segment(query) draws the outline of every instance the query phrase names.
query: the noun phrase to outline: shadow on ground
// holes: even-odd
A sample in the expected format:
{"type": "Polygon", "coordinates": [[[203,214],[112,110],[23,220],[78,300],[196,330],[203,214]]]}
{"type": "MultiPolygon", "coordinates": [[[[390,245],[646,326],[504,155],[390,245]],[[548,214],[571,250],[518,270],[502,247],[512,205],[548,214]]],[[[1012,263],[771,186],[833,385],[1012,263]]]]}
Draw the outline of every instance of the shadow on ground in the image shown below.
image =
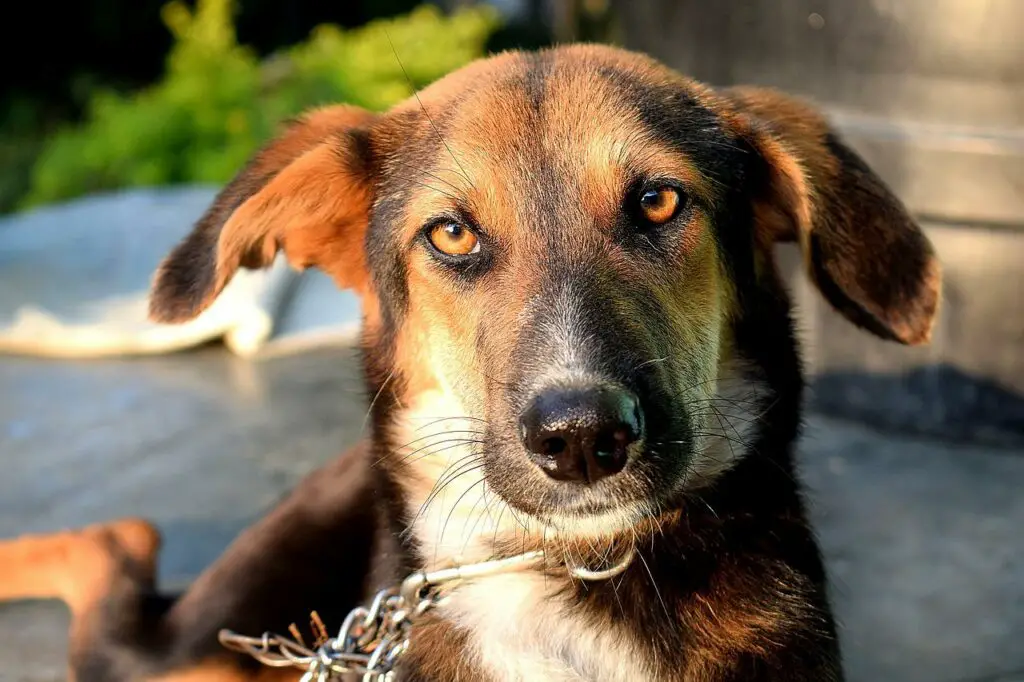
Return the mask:
{"type": "Polygon", "coordinates": [[[1024,396],[990,379],[974,376],[950,364],[924,366],[901,373],[872,374],[861,371],[830,371],[814,379],[810,392],[810,407],[819,413],[851,419],[899,434],[929,436],[940,439],[1024,449],[1024,396]]]}

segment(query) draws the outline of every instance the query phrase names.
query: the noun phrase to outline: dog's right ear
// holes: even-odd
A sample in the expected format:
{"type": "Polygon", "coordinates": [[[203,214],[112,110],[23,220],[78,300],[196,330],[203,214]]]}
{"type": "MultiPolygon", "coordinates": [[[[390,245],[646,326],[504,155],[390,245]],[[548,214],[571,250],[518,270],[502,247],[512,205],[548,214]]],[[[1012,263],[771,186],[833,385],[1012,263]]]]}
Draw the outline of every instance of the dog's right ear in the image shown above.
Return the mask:
{"type": "Polygon", "coordinates": [[[764,88],[736,87],[721,91],[739,115],[731,119],[764,163],[766,192],[755,204],[756,233],[765,249],[782,240],[799,242],[807,272],[825,299],[848,320],[882,338],[910,345],[928,343],[940,303],[942,273],[932,244],[900,200],[852,148],[846,145],[820,112],[803,101],[764,88]]]}
{"type": "Polygon", "coordinates": [[[367,133],[375,115],[356,107],[336,106],[310,112],[289,126],[283,134],[263,148],[221,192],[190,233],[162,263],[156,275],[150,298],[150,317],[157,322],[176,323],[192,319],[208,307],[240,267],[261,268],[269,266],[281,249],[292,266],[299,268],[314,266],[326,271],[342,287],[364,293],[368,285],[363,243],[373,194],[367,133]]]}

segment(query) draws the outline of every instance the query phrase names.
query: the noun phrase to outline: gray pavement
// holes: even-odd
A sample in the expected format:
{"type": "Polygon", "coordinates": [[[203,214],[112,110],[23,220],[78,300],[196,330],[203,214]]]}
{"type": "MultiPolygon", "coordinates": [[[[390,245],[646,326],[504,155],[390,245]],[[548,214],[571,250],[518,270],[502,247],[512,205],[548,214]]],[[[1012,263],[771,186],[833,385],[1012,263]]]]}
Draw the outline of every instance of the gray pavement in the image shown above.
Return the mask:
{"type": "MultiPolygon", "coordinates": [[[[129,515],[142,515],[157,521],[166,536],[160,574],[165,585],[183,585],[209,563],[241,528],[273,504],[298,478],[357,439],[365,413],[351,350],[326,350],[258,362],[242,360],[214,346],[174,356],[90,362],[56,362],[0,357],[0,538],[129,515]]],[[[861,425],[811,414],[802,449],[802,464],[815,521],[830,567],[851,682],[1024,682],[1024,451],[946,443],[876,431],[861,425]]],[[[0,680],[40,682],[63,679],[67,619],[62,607],[51,602],[0,605],[0,680]]]]}

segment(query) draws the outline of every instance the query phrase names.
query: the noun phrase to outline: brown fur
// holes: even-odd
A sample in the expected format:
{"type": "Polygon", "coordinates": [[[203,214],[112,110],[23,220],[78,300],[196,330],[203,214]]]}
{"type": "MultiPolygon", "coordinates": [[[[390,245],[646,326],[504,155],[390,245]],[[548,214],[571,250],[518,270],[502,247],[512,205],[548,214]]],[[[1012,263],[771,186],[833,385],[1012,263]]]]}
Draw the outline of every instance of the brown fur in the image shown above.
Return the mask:
{"type": "Polygon", "coordinates": [[[761,204],[764,226],[773,240],[799,240],[808,273],[833,305],[855,322],[909,345],[928,343],[940,300],[941,268],[931,246],[894,194],[861,162],[844,166],[828,144],[832,134],[824,118],[808,104],[773,91],[759,88],[733,88],[727,95],[742,113],[736,125],[752,135],[773,169],[773,186],[780,197],[761,204]],[[888,280],[892,266],[898,264],[898,285],[888,280]],[[781,221],[776,207],[788,207],[786,219],[781,221]]]}
{"type": "MultiPolygon", "coordinates": [[[[139,623],[77,668],[107,671],[107,680],[133,660],[146,678],[177,682],[233,677],[245,661],[221,655],[209,642],[218,627],[280,629],[303,609],[335,608],[330,629],[354,603],[414,569],[455,554],[474,561],[542,546],[552,560],[543,572],[465,586],[417,628],[399,672],[403,682],[486,679],[510,668],[532,676],[549,663],[579,675],[707,681],[831,682],[842,678],[821,561],[804,513],[792,465],[802,385],[788,302],[771,253],[777,241],[798,241],[811,279],[840,314],[881,337],[911,344],[927,341],[937,308],[942,274],[930,245],[898,200],[808,105],[764,89],[713,90],[680,76],[645,57],[601,46],[570,46],[534,54],[511,53],[472,64],[381,116],[339,106],[312,113],[293,124],[229,184],[189,237],[164,262],[153,286],[152,314],[161,321],[188,320],[210,305],[238,268],[267,267],[280,250],[295,267],[320,267],[363,298],[362,342],[373,428],[369,446],[316,473],[264,520],[248,531],[154,625],[182,633],[161,657],[146,649],[139,623]],[[539,390],[594,384],[635,394],[648,427],[613,484],[554,484],[523,448],[521,414],[539,390]],[[685,199],[678,217],[655,229],[637,223],[633,194],[648,183],[672,183],[685,199]],[[449,220],[475,232],[482,249],[473,260],[450,261],[430,249],[424,233],[449,220]],[[566,577],[565,565],[596,566],[629,545],[637,557],[616,579],[586,584],[566,577]],[[524,616],[510,597],[517,593],[531,605],[524,616]]],[[[153,547],[107,529],[103,545],[88,533],[0,546],[11,558],[11,596],[57,596],[78,604],[83,619],[103,626],[111,611],[98,609],[122,573],[134,589],[151,584],[153,547]]],[[[107,631],[81,628],[83,642],[107,631]]]]}
{"type": "Polygon", "coordinates": [[[416,675],[425,679],[442,680],[453,682],[473,682],[486,679],[486,674],[470,656],[461,656],[456,654],[467,650],[466,633],[454,627],[447,621],[428,615],[417,626],[417,633],[408,653],[406,661],[407,667],[416,670],[416,675]],[[438,655],[438,652],[453,652],[457,655],[438,655]]]}
{"type": "Polygon", "coordinates": [[[370,197],[367,188],[337,164],[338,150],[328,141],[306,152],[281,172],[259,192],[237,209],[225,224],[218,241],[217,288],[221,288],[242,263],[259,267],[270,263],[279,248],[284,249],[291,264],[299,270],[318,265],[334,277],[340,287],[368,292],[365,265],[347,254],[360,254],[370,197]]]}
{"type": "Polygon", "coordinates": [[[17,539],[0,542],[0,600],[54,598],[62,599],[76,616],[86,613],[109,591],[111,582],[127,570],[147,581],[153,579],[156,553],[159,547],[159,534],[149,523],[142,520],[128,519],[55,534],[21,536],[17,539]]]}
{"type": "MultiPolygon", "coordinates": [[[[160,543],[159,534],[151,524],[141,519],[126,519],[118,521],[94,525],[78,530],[54,534],[25,536],[0,543],[0,601],[20,599],[61,599],[71,611],[70,648],[73,653],[91,645],[94,628],[98,627],[98,611],[107,595],[127,582],[153,587],[155,583],[156,558],[160,543]]],[[[75,679],[73,669],[68,678],[75,679]]]]}
{"type": "Polygon", "coordinates": [[[334,277],[339,284],[369,295],[364,267],[338,268],[342,252],[358,255],[368,204],[367,188],[358,182],[352,168],[362,162],[350,139],[335,139],[336,135],[347,136],[373,120],[372,114],[351,106],[336,106],[313,111],[292,124],[279,138],[265,147],[225,189],[197,225],[197,230],[164,261],[157,273],[150,309],[152,319],[165,322],[179,322],[193,317],[210,305],[239,267],[259,268],[269,266],[280,247],[287,245],[289,262],[297,267],[319,266],[334,277]],[[284,225],[275,211],[283,202],[289,205],[289,220],[284,225]],[[182,270],[181,262],[201,262],[201,272],[182,270]],[[263,217],[239,229],[239,223],[256,215],[263,217]]]}

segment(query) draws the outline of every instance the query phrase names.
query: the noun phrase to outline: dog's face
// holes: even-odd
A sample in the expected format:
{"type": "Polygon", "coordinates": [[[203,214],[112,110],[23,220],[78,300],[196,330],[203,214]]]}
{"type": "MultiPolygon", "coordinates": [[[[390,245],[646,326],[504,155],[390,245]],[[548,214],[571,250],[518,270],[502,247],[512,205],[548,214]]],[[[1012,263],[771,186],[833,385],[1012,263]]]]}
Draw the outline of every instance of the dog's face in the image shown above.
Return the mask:
{"type": "Polygon", "coordinates": [[[608,48],[569,47],[536,54],[506,54],[466,67],[382,116],[342,107],[315,112],[292,126],[245,169],[161,270],[152,304],[156,318],[174,321],[192,317],[208,304],[239,266],[264,267],[281,248],[296,266],[319,266],[362,295],[371,388],[382,400],[377,434],[395,476],[405,483],[417,522],[461,521],[441,545],[463,546],[475,535],[495,535],[510,522],[570,535],[613,534],[673,504],[680,494],[708,483],[743,455],[779,392],[795,390],[771,360],[796,368],[784,299],[770,253],[777,241],[799,241],[812,277],[828,300],[853,321],[878,335],[911,344],[927,340],[937,304],[939,271],[926,239],[873,173],[806,106],[769,92],[708,90],[643,57],[608,48]],[[504,526],[495,504],[510,512],[504,526]]]}

